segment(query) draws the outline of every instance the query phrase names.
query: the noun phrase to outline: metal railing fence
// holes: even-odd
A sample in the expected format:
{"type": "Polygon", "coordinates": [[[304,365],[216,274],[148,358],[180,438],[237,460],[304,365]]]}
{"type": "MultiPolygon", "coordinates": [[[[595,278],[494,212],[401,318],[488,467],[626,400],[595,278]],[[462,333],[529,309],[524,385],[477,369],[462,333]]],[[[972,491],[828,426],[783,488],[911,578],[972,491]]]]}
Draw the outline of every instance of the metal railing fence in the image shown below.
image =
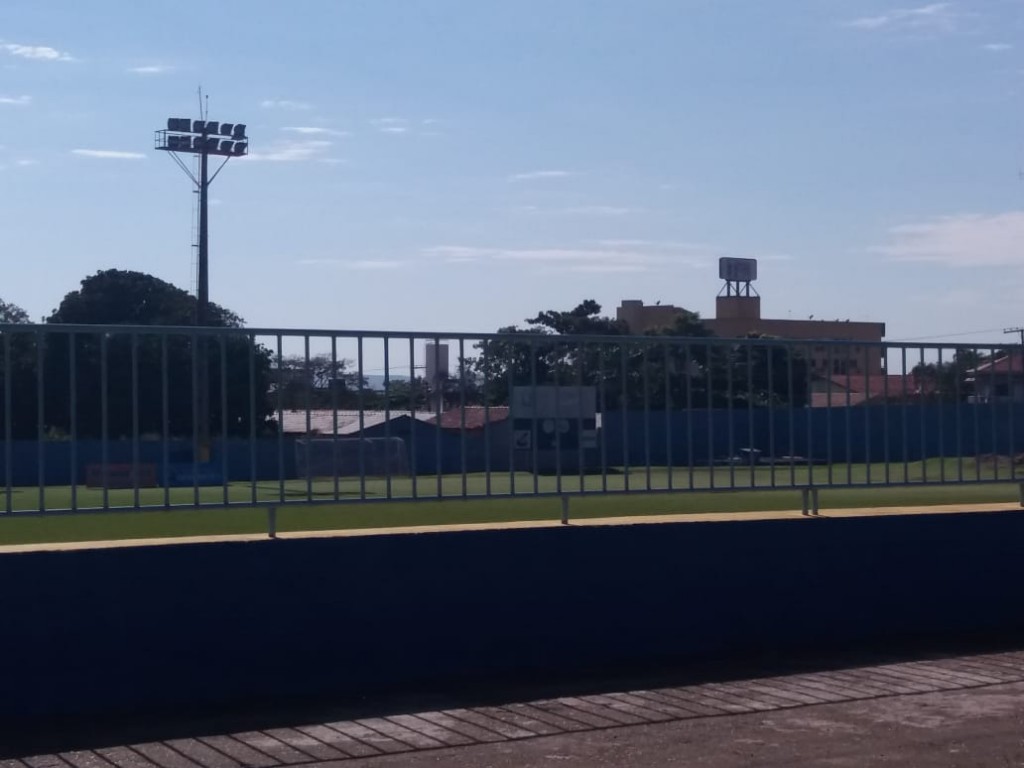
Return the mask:
{"type": "Polygon", "coordinates": [[[794,489],[815,493],[818,488],[1023,482],[1020,460],[1024,450],[1024,359],[1018,346],[650,336],[573,336],[129,326],[0,325],[1,513],[9,515],[127,509],[305,505],[498,497],[794,489]]]}

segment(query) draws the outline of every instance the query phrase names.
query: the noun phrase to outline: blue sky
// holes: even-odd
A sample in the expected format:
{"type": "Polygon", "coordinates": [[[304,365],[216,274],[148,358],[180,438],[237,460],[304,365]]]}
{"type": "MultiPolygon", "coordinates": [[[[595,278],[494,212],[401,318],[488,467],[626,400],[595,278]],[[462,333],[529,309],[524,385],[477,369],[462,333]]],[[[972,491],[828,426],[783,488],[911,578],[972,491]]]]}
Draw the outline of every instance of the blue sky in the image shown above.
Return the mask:
{"type": "Polygon", "coordinates": [[[517,0],[218,2],[207,6],[106,0],[5,0],[0,6],[0,225],[7,265],[0,294],[40,317],[96,268],[145,270],[187,288],[191,286],[190,184],[168,158],[153,150],[153,132],[170,116],[196,117],[196,86],[210,94],[210,118],[248,123],[254,157],[232,161],[212,187],[211,294],[258,326],[488,332],[536,313],[595,297],[611,315],[622,298],[678,304],[713,317],[719,255],[758,257],[765,316],[885,320],[891,340],[946,335],[958,341],[1002,340],[1002,327],[1024,324],[1024,186],[1017,174],[1024,161],[1024,4],[1020,0],[920,3],[909,0],[517,0]]]}

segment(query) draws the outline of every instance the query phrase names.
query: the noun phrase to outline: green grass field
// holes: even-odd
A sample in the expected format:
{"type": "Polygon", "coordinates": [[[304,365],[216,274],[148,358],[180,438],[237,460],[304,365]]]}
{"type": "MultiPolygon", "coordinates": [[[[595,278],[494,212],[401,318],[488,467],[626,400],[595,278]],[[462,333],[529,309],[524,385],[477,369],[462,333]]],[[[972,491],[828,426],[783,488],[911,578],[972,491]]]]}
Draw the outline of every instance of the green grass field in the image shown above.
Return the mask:
{"type": "MultiPolygon", "coordinates": [[[[0,516],[0,545],[266,532],[268,515],[264,509],[229,506],[255,501],[265,504],[286,500],[278,512],[278,531],[304,531],[559,519],[562,510],[558,498],[532,498],[527,494],[559,492],[557,478],[523,474],[491,476],[489,490],[500,498],[487,498],[488,482],[484,475],[450,475],[440,478],[442,499],[438,499],[438,477],[417,477],[415,490],[422,501],[412,501],[412,478],[345,480],[338,485],[340,503],[335,503],[335,481],[286,481],[283,489],[275,482],[234,483],[227,486],[227,505],[223,486],[199,488],[199,501],[217,507],[114,512],[85,511],[66,516],[0,516]],[[507,498],[513,485],[519,497],[507,498]]],[[[808,485],[812,475],[815,486],[876,485],[864,488],[821,488],[821,507],[836,508],[1011,502],[1019,499],[1016,486],[992,482],[1012,477],[1009,461],[976,463],[973,459],[950,459],[894,465],[880,465],[772,467],[664,468],[617,470],[606,477],[591,474],[581,480],[584,491],[625,490],[628,484],[631,495],[586,495],[571,499],[571,516],[578,519],[615,516],[787,510],[799,508],[801,501],[796,488],[808,485]],[[933,486],[922,484],[961,479],[982,484],[933,486]],[[738,489],[726,493],[710,491],[712,487],[738,489]],[[671,488],[678,493],[647,493],[671,488]],[[910,484],[884,487],[887,482],[910,484]]],[[[11,505],[16,512],[39,509],[40,488],[12,488],[11,505]]],[[[48,510],[72,507],[71,487],[45,487],[44,502],[48,510]]],[[[77,487],[74,502],[82,509],[103,507],[103,491],[77,487]]],[[[107,500],[109,507],[131,507],[135,501],[133,490],[110,490],[107,500]]],[[[196,492],[191,487],[170,489],[171,505],[193,505],[196,492]]],[[[140,505],[163,506],[164,489],[139,489],[140,505]]],[[[580,493],[580,477],[562,477],[561,492],[580,493]]],[[[0,492],[0,500],[6,507],[6,494],[0,492]]]]}

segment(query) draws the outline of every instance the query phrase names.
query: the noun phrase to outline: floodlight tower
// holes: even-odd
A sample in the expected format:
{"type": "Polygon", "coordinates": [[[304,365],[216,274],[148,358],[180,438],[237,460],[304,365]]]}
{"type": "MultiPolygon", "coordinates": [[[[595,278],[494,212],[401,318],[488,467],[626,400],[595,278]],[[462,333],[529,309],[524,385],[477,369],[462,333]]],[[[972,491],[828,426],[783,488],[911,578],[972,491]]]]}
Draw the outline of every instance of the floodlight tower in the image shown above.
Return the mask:
{"type": "MultiPolygon", "coordinates": [[[[210,325],[209,307],[208,198],[209,186],[232,157],[242,157],[248,154],[248,142],[245,123],[223,123],[208,120],[200,100],[201,119],[171,118],[167,119],[167,128],[155,132],[155,148],[168,153],[194,184],[199,198],[199,222],[196,326],[210,325]],[[199,157],[199,173],[198,178],[179,155],[188,153],[199,157]],[[224,158],[211,177],[209,173],[209,160],[211,156],[224,158]]],[[[199,419],[198,451],[203,461],[209,460],[210,439],[209,418],[209,375],[207,354],[197,355],[198,396],[196,405],[199,419]]]]}
{"type": "Polygon", "coordinates": [[[156,131],[155,140],[156,149],[168,152],[178,165],[194,184],[199,197],[199,227],[196,325],[203,326],[209,324],[208,223],[208,192],[209,186],[232,157],[247,156],[249,143],[246,134],[246,125],[239,123],[223,123],[207,120],[205,115],[200,119],[168,118],[166,129],[156,131]],[[199,174],[198,179],[178,154],[191,154],[199,157],[199,174]],[[209,156],[223,157],[223,161],[211,177],[209,170],[209,156]]]}

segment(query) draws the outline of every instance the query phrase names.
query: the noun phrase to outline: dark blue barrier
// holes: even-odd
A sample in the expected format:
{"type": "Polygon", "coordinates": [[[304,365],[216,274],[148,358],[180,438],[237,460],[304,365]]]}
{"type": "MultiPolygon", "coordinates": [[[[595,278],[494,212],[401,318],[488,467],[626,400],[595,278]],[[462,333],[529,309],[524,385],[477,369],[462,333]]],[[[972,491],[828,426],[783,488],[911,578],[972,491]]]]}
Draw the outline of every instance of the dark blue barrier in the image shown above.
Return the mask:
{"type": "Polygon", "coordinates": [[[400,535],[0,555],[3,676],[0,717],[6,726],[23,717],[156,711],[320,695],[351,697],[502,675],[538,675],[569,670],[753,653],[856,648],[902,639],[943,638],[1024,630],[1024,561],[1019,551],[1024,535],[1024,513],[1011,513],[702,523],[400,535]]]}
{"type": "Polygon", "coordinates": [[[985,455],[1013,455],[1024,452],[1024,406],[955,404],[902,406],[894,405],[845,408],[749,409],[742,408],[667,412],[608,412],[602,416],[602,430],[610,465],[643,464],[649,454],[652,465],[701,465],[735,456],[741,448],[756,448],[766,456],[796,455],[818,461],[829,460],[845,463],[920,461],[925,458],[985,455]]]}

